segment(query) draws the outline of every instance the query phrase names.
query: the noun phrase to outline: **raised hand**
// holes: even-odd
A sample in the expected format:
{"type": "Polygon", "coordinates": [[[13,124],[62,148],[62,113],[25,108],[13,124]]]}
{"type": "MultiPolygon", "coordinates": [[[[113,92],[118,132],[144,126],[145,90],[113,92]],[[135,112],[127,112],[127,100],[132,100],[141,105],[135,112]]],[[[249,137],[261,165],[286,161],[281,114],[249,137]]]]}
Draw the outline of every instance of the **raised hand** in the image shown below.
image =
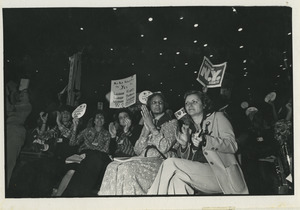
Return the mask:
{"type": "Polygon", "coordinates": [[[132,124],[131,119],[127,118],[126,117],[125,122],[124,133],[127,133],[128,132],[131,125],[132,124]]]}
{"type": "Polygon", "coordinates": [[[199,146],[203,139],[201,135],[199,138],[199,135],[201,131],[200,131],[198,132],[197,132],[193,134],[191,139],[193,144],[195,147],[199,147],[199,146]]]}
{"type": "Polygon", "coordinates": [[[61,124],[61,119],[62,117],[60,112],[59,111],[55,112],[57,113],[56,121],[58,125],[61,124]]]}
{"type": "Polygon", "coordinates": [[[76,117],[74,118],[73,119],[74,130],[76,130],[79,123],[79,118],[76,117]]]}
{"type": "Polygon", "coordinates": [[[44,125],[45,124],[46,124],[48,117],[48,113],[45,114],[44,112],[40,112],[40,117],[44,125]]]}
{"type": "Polygon", "coordinates": [[[112,121],[109,125],[109,131],[112,138],[115,138],[116,136],[117,130],[116,132],[116,127],[112,121]]]}
{"type": "Polygon", "coordinates": [[[150,130],[156,127],[154,125],[153,122],[153,118],[151,114],[145,105],[144,105],[140,108],[142,109],[141,113],[144,121],[145,126],[150,130]]]}
{"type": "Polygon", "coordinates": [[[289,102],[285,105],[288,111],[292,111],[292,106],[291,102],[289,102]]]}
{"type": "Polygon", "coordinates": [[[191,130],[188,125],[183,124],[182,129],[181,127],[181,132],[179,131],[176,132],[175,137],[177,141],[182,147],[182,148],[186,148],[187,145],[190,138],[191,130]]]}

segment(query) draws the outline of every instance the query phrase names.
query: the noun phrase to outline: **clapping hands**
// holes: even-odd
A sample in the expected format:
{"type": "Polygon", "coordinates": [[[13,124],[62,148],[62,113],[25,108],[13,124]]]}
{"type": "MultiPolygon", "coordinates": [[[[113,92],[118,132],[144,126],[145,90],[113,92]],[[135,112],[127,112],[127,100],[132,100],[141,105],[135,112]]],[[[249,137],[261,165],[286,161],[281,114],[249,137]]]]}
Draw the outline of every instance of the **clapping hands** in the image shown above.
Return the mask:
{"type": "Polygon", "coordinates": [[[144,122],[145,127],[149,130],[151,130],[155,127],[153,123],[153,118],[151,114],[145,105],[144,104],[141,108],[142,112],[141,110],[141,114],[144,122]]]}
{"type": "Polygon", "coordinates": [[[44,112],[40,112],[40,117],[44,125],[45,124],[46,124],[48,117],[48,113],[45,114],[44,112]]]}
{"type": "Polygon", "coordinates": [[[117,131],[116,127],[112,121],[109,125],[109,131],[112,138],[115,138],[116,136],[117,131]]]}
{"type": "Polygon", "coordinates": [[[181,127],[181,131],[176,132],[176,136],[175,134],[176,139],[178,142],[182,147],[182,148],[186,148],[187,145],[190,138],[191,132],[191,130],[188,125],[183,124],[182,129],[181,127]]]}

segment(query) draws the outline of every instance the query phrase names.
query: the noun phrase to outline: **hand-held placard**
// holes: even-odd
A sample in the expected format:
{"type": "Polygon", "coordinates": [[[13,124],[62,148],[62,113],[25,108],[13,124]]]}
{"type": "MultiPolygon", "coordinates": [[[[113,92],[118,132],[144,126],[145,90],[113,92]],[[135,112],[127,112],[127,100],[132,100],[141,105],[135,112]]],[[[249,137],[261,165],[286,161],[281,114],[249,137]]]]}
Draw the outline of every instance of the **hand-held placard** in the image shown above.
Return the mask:
{"type": "Polygon", "coordinates": [[[87,105],[85,103],[83,104],[82,104],[75,109],[72,114],[72,117],[75,118],[81,118],[85,113],[87,105]]]}

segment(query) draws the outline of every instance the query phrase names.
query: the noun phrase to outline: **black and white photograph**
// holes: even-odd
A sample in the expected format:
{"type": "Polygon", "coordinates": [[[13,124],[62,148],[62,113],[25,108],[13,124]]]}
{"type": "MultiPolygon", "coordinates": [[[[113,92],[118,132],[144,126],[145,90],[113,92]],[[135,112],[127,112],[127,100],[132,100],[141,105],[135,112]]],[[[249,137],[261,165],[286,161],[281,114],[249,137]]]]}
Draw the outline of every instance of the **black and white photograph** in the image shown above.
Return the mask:
{"type": "Polygon", "coordinates": [[[96,202],[95,209],[192,209],[190,200],[199,205],[193,209],[201,209],[202,202],[224,200],[223,209],[244,209],[243,200],[252,201],[247,209],[264,209],[268,208],[297,209],[297,204],[292,205],[284,199],[295,199],[297,179],[295,165],[297,161],[295,131],[295,49],[294,9],[290,4],[272,5],[200,5],[112,5],[60,6],[37,7],[29,5],[25,7],[12,6],[2,7],[3,118],[3,155],[3,208],[13,208],[13,204],[4,205],[5,201],[26,202],[29,206],[37,201],[49,203],[63,202],[69,209],[81,209],[76,203],[86,200],[96,202]],[[116,207],[112,205],[126,200],[132,203],[147,201],[149,205],[127,205],[116,207]],[[282,203],[267,206],[262,203],[270,198],[282,203]],[[231,199],[238,200],[233,205],[231,199]],[[175,201],[183,201],[178,206],[175,201]]]}

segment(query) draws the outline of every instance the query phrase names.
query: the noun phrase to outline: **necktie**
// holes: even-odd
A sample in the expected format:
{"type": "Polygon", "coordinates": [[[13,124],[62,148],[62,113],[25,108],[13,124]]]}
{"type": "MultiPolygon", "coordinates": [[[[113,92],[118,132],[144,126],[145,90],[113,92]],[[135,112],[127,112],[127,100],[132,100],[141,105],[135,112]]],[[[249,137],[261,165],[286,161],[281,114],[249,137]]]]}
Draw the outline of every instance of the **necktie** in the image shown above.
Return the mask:
{"type": "Polygon", "coordinates": [[[156,119],[154,119],[154,124],[156,128],[157,126],[158,120],[156,119]]]}

